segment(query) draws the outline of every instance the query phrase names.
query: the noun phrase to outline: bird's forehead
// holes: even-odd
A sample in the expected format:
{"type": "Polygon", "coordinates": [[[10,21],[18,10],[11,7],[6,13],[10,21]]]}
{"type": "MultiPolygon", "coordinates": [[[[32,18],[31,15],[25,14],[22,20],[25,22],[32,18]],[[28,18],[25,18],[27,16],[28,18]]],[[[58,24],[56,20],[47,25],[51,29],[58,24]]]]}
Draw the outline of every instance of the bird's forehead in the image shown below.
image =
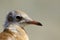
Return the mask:
{"type": "Polygon", "coordinates": [[[23,11],[19,10],[14,11],[16,12],[16,15],[20,15],[25,17],[26,16],[28,15],[23,11]]]}
{"type": "Polygon", "coordinates": [[[17,16],[28,17],[28,16],[25,12],[20,10],[15,10],[17,11],[11,11],[14,16],[17,16]]]}

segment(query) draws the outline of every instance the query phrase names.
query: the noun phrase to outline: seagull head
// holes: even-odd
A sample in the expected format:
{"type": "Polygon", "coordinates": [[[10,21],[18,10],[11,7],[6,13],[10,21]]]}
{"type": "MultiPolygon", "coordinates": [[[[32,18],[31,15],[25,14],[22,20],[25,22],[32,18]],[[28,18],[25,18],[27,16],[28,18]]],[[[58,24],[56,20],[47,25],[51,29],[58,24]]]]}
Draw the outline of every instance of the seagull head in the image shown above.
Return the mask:
{"type": "Polygon", "coordinates": [[[23,26],[31,24],[36,25],[42,26],[42,24],[41,23],[34,20],[29,17],[24,11],[18,10],[12,10],[14,11],[10,11],[7,15],[6,19],[5,26],[7,26],[11,24],[17,24],[21,26],[22,25],[23,26]]]}

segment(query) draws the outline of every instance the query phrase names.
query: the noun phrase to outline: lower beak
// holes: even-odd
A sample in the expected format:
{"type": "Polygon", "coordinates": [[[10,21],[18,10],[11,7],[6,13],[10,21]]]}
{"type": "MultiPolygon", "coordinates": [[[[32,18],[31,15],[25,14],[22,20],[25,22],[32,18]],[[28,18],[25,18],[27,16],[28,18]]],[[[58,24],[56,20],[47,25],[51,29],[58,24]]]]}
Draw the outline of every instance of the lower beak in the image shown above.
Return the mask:
{"type": "Polygon", "coordinates": [[[26,22],[29,24],[35,24],[33,25],[43,26],[40,22],[32,21],[26,22]]]}

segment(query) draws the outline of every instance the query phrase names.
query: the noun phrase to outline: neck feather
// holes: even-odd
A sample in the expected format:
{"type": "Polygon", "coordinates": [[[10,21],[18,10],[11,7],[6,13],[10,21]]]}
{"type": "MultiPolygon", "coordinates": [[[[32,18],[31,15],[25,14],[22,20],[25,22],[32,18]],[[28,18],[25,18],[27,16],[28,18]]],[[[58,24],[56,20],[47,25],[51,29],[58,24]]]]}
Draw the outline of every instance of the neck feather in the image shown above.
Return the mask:
{"type": "Polygon", "coordinates": [[[20,40],[20,39],[25,40],[29,40],[29,39],[23,27],[19,27],[19,26],[14,24],[12,25],[11,25],[5,28],[4,31],[5,32],[6,32],[14,36],[15,37],[16,37],[20,40]]]}

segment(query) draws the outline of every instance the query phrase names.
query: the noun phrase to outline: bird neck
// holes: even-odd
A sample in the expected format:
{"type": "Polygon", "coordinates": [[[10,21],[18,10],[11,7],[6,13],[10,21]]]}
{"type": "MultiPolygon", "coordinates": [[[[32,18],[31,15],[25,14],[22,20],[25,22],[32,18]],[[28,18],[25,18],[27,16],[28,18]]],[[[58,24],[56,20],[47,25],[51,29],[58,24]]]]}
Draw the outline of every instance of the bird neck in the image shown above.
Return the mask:
{"type": "Polygon", "coordinates": [[[4,29],[8,29],[13,32],[17,32],[21,30],[24,30],[25,32],[24,27],[19,26],[21,25],[14,24],[10,24],[6,27],[5,25],[4,29]]]}
{"type": "Polygon", "coordinates": [[[18,38],[19,39],[25,40],[29,40],[29,39],[23,27],[21,27],[15,24],[13,24],[9,26],[4,29],[4,32],[6,32],[13,35],[13,36],[18,38]]]}

